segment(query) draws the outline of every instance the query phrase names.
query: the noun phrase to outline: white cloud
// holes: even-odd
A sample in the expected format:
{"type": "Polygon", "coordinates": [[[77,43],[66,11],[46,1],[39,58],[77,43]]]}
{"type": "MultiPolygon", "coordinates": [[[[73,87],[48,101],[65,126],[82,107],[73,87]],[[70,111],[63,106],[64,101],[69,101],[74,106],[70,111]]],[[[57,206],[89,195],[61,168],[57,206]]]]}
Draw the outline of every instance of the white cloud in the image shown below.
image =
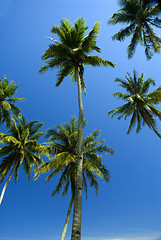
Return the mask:
{"type": "Polygon", "coordinates": [[[133,234],[126,234],[119,237],[120,236],[112,237],[114,236],[104,237],[83,237],[82,240],[161,240],[161,232],[148,232],[148,233],[146,232],[145,234],[141,233],[135,234],[131,235],[133,234]]]}
{"type": "MultiPolygon", "coordinates": [[[[113,236],[95,237],[88,237],[82,236],[82,240],[161,240],[161,232],[155,232],[145,231],[145,233],[140,233],[140,231],[135,229],[135,232],[139,232],[136,234],[120,234],[120,236],[114,236],[114,233],[113,236]]],[[[4,237],[0,236],[0,240],[44,240],[49,239],[47,240],[59,239],[59,237],[53,236],[42,238],[20,238],[4,237]]],[[[66,240],[70,240],[71,239],[68,235],[68,237],[66,237],[66,240]]]]}

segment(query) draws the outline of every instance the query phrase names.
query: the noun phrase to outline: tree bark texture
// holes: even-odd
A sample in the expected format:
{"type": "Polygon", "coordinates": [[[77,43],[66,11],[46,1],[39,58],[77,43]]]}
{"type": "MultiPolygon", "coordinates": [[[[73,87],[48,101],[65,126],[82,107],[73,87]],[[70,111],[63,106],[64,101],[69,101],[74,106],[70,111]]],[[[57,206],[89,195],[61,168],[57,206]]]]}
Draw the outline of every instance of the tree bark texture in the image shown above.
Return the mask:
{"type": "Polygon", "coordinates": [[[82,205],[82,178],[83,158],[83,110],[82,95],[81,76],[80,69],[78,66],[77,71],[77,76],[78,96],[79,111],[78,128],[78,149],[77,154],[76,173],[76,183],[74,201],[74,211],[73,216],[72,233],[71,240],[80,240],[81,238],[81,225],[82,205]]]}

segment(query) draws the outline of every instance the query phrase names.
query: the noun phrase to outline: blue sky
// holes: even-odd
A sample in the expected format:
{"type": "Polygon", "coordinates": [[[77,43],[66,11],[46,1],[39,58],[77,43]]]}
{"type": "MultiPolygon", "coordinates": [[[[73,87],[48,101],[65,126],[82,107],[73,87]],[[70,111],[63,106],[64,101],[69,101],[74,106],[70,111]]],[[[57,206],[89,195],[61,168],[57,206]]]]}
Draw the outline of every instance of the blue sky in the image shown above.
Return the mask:
{"type": "MultiPolygon", "coordinates": [[[[108,184],[100,182],[98,198],[93,190],[89,189],[87,202],[83,194],[82,235],[82,240],[161,240],[161,167],[160,140],[151,130],[146,127],[137,135],[134,130],[130,135],[126,135],[129,121],[111,119],[107,112],[122,104],[111,95],[119,89],[114,81],[116,77],[123,78],[127,72],[131,73],[135,67],[139,74],[145,73],[145,79],[152,77],[156,82],[156,88],[161,85],[161,55],[156,54],[150,61],[146,60],[143,47],[138,46],[135,55],[131,60],[127,60],[127,46],[129,39],[121,43],[112,41],[111,36],[123,26],[107,26],[107,20],[119,7],[117,0],[92,0],[84,1],[64,0],[60,1],[46,0],[0,0],[0,63],[0,76],[1,80],[6,73],[8,80],[14,80],[16,84],[20,84],[17,94],[18,97],[24,97],[28,100],[19,104],[23,114],[28,121],[37,120],[44,123],[43,131],[63,122],[69,122],[71,115],[78,116],[77,89],[68,77],[59,88],[55,87],[57,70],[49,71],[41,75],[37,72],[43,63],[40,57],[51,42],[45,36],[53,37],[50,31],[54,24],[59,25],[62,18],[66,18],[73,22],[79,17],[83,16],[90,30],[97,20],[101,22],[101,29],[97,44],[103,50],[100,56],[117,64],[116,69],[85,67],[85,78],[87,89],[87,96],[83,96],[84,110],[84,118],[88,120],[84,135],[92,133],[95,128],[101,130],[101,139],[106,139],[106,144],[112,147],[115,152],[114,156],[103,155],[103,161],[111,173],[111,179],[108,184]]],[[[62,198],[60,194],[52,198],[51,193],[59,180],[57,176],[45,185],[44,180],[46,176],[41,176],[38,180],[27,182],[27,177],[21,169],[16,185],[12,180],[9,184],[0,209],[0,240],[42,240],[59,239],[62,231],[67,210],[70,199],[70,194],[62,198]]],[[[70,239],[71,221],[67,234],[67,239],[70,239]]],[[[161,132],[161,127],[158,121],[158,131],[161,132]]],[[[161,36],[161,30],[156,32],[161,36]]]]}

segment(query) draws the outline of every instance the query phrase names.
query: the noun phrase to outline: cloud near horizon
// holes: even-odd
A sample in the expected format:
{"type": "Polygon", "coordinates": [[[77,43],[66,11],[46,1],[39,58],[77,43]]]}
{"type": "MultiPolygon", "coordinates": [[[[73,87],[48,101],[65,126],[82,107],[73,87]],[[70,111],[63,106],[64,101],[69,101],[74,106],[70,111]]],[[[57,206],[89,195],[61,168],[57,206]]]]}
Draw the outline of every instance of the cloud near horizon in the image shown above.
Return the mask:
{"type": "Polygon", "coordinates": [[[135,234],[135,236],[129,235],[126,234],[126,236],[118,237],[100,237],[102,238],[96,237],[82,237],[82,240],[161,240],[161,232],[156,232],[158,233],[154,232],[156,233],[151,233],[147,234],[147,232],[144,236],[142,233],[140,237],[140,234],[135,234]]]}
{"type": "MultiPolygon", "coordinates": [[[[136,235],[138,236],[130,236],[126,235],[126,237],[100,237],[102,238],[98,237],[82,237],[82,240],[161,240],[161,233],[153,233],[155,234],[150,234],[142,236],[136,235]]],[[[51,240],[59,238],[57,237],[53,237],[53,236],[46,239],[42,238],[19,238],[13,237],[15,238],[9,237],[1,237],[0,235],[0,240],[51,240]]],[[[70,236],[68,239],[68,237],[65,239],[70,240],[70,236]]]]}

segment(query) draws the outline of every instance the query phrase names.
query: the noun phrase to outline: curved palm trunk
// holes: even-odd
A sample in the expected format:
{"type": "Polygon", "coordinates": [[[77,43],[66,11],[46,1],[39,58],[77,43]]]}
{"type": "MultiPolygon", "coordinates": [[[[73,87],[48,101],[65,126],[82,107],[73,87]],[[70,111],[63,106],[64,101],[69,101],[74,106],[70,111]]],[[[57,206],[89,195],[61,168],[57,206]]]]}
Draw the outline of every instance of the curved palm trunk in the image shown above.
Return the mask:
{"type": "Polygon", "coordinates": [[[14,171],[16,167],[16,163],[15,163],[9,176],[2,190],[0,197],[0,205],[3,199],[3,197],[9,182],[10,181],[14,171]]]}
{"type": "Polygon", "coordinates": [[[73,220],[72,229],[72,233],[71,240],[80,240],[81,238],[81,223],[82,203],[82,178],[83,158],[83,110],[82,95],[82,91],[80,74],[80,70],[79,66],[76,70],[77,71],[77,75],[78,95],[79,112],[78,127],[78,149],[77,154],[76,173],[76,185],[75,189],[74,206],[73,220]]]}
{"type": "Polygon", "coordinates": [[[61,237],[61,240],[64,240],[65,238],[66,233],[68,226],[70,217],[73,204],[74,200],[74,196],[71,197],[73,198],[71,198],[68,210],[66,218],[65,223],[61,237]]]}

